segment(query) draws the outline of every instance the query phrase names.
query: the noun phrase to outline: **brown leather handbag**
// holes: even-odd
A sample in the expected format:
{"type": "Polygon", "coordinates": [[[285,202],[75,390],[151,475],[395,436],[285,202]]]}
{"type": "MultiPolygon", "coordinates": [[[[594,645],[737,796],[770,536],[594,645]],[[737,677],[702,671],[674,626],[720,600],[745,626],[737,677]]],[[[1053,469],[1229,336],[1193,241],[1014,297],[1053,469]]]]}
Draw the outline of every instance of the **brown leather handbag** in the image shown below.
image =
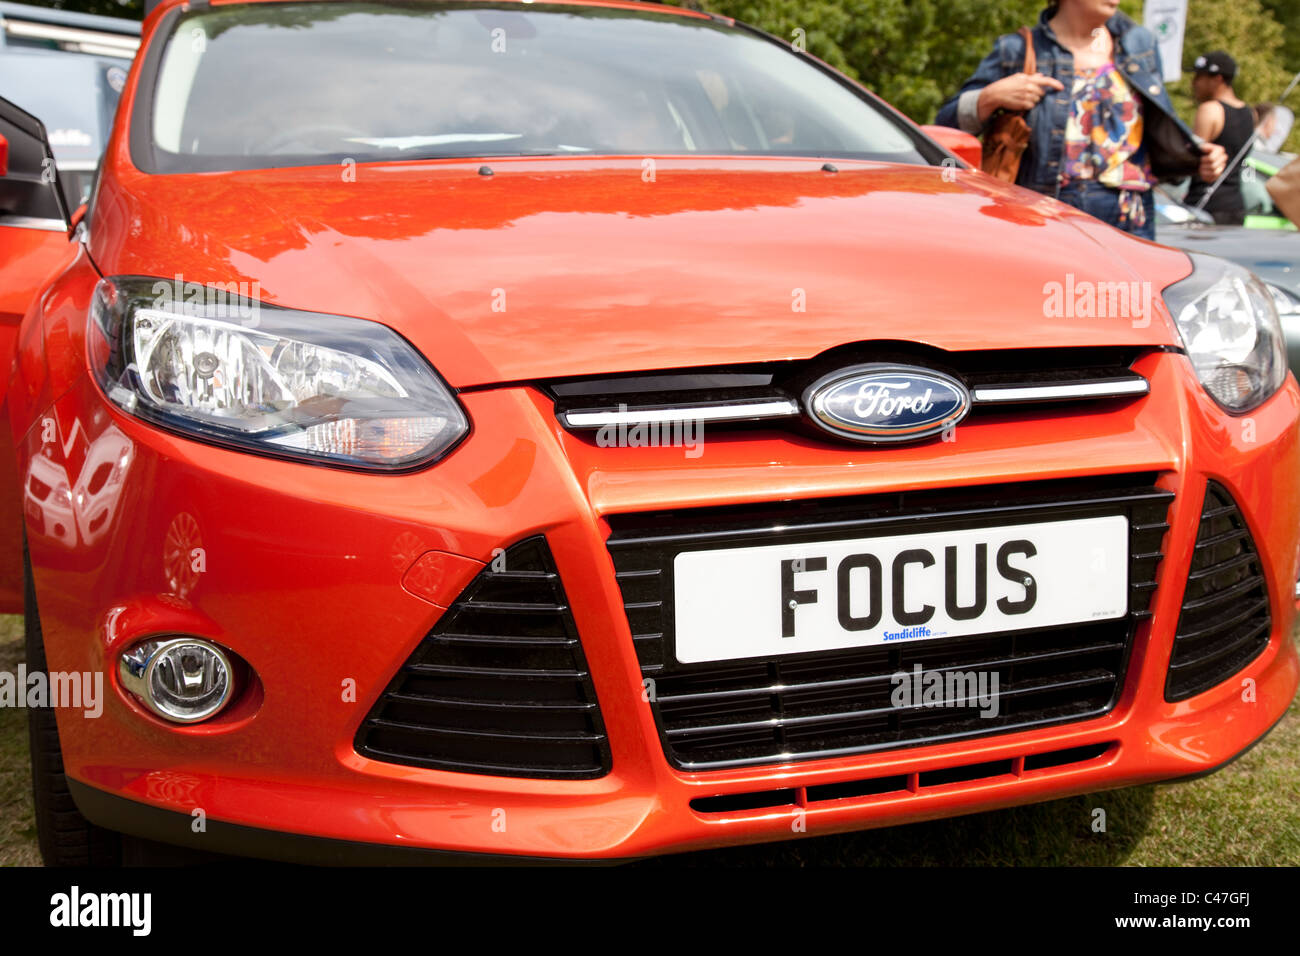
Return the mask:
{"type": "MultiPolygon", "coordinates": [[[[1021,159],[1030,139],[1030,128],[1021,112],[1000,110],[992,119],[984,137],[981,168],[986,173],[1007,182],[1014,183],[1017,178],[1021,159]]],[[[1029,28],[1022,27],[1018,32],[1025,39],[1026,51],[1023,72],[1032,76],[1037,70],[1032,34],[1029,28]]]]}

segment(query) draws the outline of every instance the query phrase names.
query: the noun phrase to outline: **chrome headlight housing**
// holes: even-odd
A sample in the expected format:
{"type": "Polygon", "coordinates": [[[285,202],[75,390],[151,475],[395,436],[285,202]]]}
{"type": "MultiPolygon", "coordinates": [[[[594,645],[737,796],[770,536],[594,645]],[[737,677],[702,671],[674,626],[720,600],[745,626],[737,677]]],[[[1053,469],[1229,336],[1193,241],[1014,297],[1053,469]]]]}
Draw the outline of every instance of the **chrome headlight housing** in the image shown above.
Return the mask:
{"type": "Polygon", "coordinates": [[[1300,316],[1300,299],[1289,291],[1271,283],[1265,283],[1268,290],[1273,298],[1275,306],[1280,317],[1300,316]]]}
{"type": "Polygon", "coordinates": [[[1287,372],[1285,345],[1274,297],[1266,284],[1243,267],[1218,257],[1201,254],[1189,254],[1195,270],[1189,277],[1164,289],[1163,297],[1175,321],[1186,352],[1205,391],[1227,412],[1240,415],[1262,404],[1282,386],[1287,372]]]}
{"type": "Polygon", "coordinates": [[[401,337],[382,324],[348,317],[296,311],[226,294],[221,288],[186,285],[184,292],[168,279],[116,278],[101,280],[95,291],[89,317],[88,350],[92,369],[108,398],[124,411],[163,427],[205,440],[263,454],[356,468],[398,471],[429,463],[449,451],[468,431],[468,420],[448,387],[423,357],[401,337]]]}

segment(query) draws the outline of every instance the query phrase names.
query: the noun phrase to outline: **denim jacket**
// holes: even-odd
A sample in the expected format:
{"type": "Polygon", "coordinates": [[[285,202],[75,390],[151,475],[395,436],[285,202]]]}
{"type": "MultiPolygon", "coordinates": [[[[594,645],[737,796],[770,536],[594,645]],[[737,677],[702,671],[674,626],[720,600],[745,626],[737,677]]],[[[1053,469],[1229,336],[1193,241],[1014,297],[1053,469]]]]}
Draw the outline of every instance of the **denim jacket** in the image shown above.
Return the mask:
{"type": "MultiPolygon", "coordinates": [[[[1120,12],[1105,24],[1114,38],[1114,63],[1143,103],[1144,140],[1154,175],[1160,179],[1179,178],[1196,172],[1201,157],[1198,138],[1176,114],[1163,81],[1161,60],[1153,35],[1120,12]]],[[[1072,54],[1058,40],[1048,24],[1048,9],[1043,12],[1032,32],[1039,73],[1059,79],[1065,88],[1061,93],[1050,89],[1025,118],[1031,129],[1030,141],[1021,162],[1017,183],[1049,195],[1058,196],[1066,125],[1069,116],[1074,75],[1072,54]]],[[[960,91],[942,106],[935,122],[980,136],[985,130],[977,115],[978,93],[990,83],[1023,70],[1025,45],[1019,33],[999,37],[991,54],[985,58],[960,91]]]]}

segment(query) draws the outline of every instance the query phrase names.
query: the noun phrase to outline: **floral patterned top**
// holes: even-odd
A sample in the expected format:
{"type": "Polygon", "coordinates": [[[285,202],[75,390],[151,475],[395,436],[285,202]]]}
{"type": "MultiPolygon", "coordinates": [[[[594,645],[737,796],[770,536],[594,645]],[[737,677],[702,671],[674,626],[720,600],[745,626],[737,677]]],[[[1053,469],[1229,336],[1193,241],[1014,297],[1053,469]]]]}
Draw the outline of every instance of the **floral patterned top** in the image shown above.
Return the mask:
{"type": "Polygon", "coordinates": [[[1137,220],[1144,220],[1143,205],[1135,194],[1149,190],[1155,182],[1143,142],[1142,103],[1112,61],[1094,69],[1077,70],[1072,90],[1070,113],[1065,130],[1061,184],[1090,180],[1121,191],[1121,206],[1137,220]]]}

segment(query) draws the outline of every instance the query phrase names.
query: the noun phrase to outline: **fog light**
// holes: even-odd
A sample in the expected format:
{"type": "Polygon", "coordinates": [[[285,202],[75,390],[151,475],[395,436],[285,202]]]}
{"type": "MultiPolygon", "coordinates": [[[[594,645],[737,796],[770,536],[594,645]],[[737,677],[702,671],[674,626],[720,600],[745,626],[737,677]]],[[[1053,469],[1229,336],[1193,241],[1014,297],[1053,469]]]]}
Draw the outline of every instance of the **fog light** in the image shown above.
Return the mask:
{"type": "Polygon", "coordinates": [[[230,698],[232,687],[232,670],[229,658],[219,647],[202,639],[186,637],[166,637],[141,642],[122,654],[119,663],[119,676],[123,686],[151,711],[166,720],[182,723],[194,723],[211,717],[223,708],[230,698]]]}

